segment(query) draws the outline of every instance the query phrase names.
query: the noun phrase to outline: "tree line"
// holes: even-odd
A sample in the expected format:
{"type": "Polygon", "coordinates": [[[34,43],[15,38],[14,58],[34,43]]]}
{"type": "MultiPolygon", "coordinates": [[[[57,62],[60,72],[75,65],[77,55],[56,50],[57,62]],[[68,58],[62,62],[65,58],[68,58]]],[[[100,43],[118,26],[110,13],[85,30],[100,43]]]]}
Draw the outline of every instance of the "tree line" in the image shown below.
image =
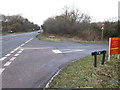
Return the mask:
{"type": "Polygon", "coordinates": [[[35,23],[29,21],[28,19],[23,17],[20,15],[13,15],[9,16],[1,15],[2,19],[1,22],[2,20],[2,31],[4,35],[4,33],[15,32],[28,32],[40,29],[40,28],[37,24],[33,24],[35,23]]]}
{"type": "Polygon", "coordinates": [[[76,37],[80,39],[87,40],[100,40],[101,36],[101,27],[102,23],[104,23],[104,39],[108,39],[110,37],[116,37],[120,36],[120,30],[118,26],[119,26],[117,21],[115,22],[110,22],[109,20],[104,22],[99,22],[92,23],[91,21],[91,17],[89,15],[79,12],[79,10],[77,9],[70,9],[69,7],[65,7],[62,14],[60,15],[54,16],[56,17],[51,17],[44,21],[43,25],[41,27],[43,28],[44,32],[44,34],[50,34],[66,36],[72,37],[76,37]]]}

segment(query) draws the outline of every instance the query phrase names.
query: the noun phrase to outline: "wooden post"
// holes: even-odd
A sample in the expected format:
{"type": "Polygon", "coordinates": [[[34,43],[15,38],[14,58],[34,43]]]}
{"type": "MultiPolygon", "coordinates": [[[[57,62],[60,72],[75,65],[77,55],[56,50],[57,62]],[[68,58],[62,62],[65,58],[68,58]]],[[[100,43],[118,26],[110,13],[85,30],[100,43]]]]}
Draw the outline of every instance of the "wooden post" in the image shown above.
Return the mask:
{"type": "Polygon", "coordinates": [[[110,61],[110,48],[111,38],[109,38],[109,50],[108,57],[108,61],[110,61]]]}

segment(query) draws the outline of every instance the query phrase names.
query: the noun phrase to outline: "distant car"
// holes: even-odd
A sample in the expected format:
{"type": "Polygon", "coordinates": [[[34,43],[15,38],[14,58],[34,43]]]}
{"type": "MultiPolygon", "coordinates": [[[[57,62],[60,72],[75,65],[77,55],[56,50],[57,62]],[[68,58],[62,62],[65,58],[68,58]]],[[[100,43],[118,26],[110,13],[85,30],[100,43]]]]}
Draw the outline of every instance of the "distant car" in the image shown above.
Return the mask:
{"type": "Polygon", "coordinates": [[[39,30],[38,33],[41,33],[39,30]]]}
{"type": "Polygon", "coordinates": [[[8,30],[8,33],[13,33],[13,31],[12,30],[8,30]]]}
{"type": "Polygon", "coordinates": [[[43,31],[44,30],[39,30],[38,33],[42,33],[43,31]]]}

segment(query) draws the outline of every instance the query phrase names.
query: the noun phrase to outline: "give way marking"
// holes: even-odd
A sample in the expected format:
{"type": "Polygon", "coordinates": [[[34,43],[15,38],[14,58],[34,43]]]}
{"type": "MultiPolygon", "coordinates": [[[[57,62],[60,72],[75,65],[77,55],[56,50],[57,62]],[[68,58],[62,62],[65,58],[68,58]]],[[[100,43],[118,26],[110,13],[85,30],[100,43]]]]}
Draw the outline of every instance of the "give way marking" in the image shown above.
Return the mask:
{"type": "Polygon", "coordinates": [[[67,53],[76,52],[85,51],[82,49],[63,49],[59,50],[55,49],[57,50],[51,50],[55,53],[58,54],[63,53],[67,53]]]}

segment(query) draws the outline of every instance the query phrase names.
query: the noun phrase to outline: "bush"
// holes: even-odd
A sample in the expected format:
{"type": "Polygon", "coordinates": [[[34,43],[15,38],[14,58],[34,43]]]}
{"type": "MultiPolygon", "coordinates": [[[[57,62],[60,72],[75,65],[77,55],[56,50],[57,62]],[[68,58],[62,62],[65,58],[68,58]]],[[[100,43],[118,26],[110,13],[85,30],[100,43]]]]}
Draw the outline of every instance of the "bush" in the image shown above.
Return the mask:
{"type": "MultiPolygon", "coordinates": [[[[94,23],[90,23],[91,17],[83,13],[80,13],[77,8],[76,10],[72,9],[71,10],[67,7],[65,7],[64,11],[61,15],[53,17],[47,19],[42,26],[42,28],[43,28],[45,32],[43,33],[51,34],[55,34],[74,37],[75,36],[81,39],[88,40],[88,41],[93,40],[91,41],[96,40],[100,40],[101,36],[101,28],[102,22],[94,23]]],[[[120,35],[120,24],[119,22],[115,22],[105,21],[104,30],[104,39],[108,39],[110,37],[115,37],[120,35]]]]}
{"type": "Polygon", "coordinates": [[[12,30],[14,32],[21,32],[32,31],[33,29],[36,30],[40,28],[37,24],[33,24],[35,23],[29,21],[29,20],[25,18],[20,15],[15,15],[9,16],[1,15],[2,17],[2,24],[3,30],[2,28],[3,33],[8,32],[10,30],[12,30]]]}

